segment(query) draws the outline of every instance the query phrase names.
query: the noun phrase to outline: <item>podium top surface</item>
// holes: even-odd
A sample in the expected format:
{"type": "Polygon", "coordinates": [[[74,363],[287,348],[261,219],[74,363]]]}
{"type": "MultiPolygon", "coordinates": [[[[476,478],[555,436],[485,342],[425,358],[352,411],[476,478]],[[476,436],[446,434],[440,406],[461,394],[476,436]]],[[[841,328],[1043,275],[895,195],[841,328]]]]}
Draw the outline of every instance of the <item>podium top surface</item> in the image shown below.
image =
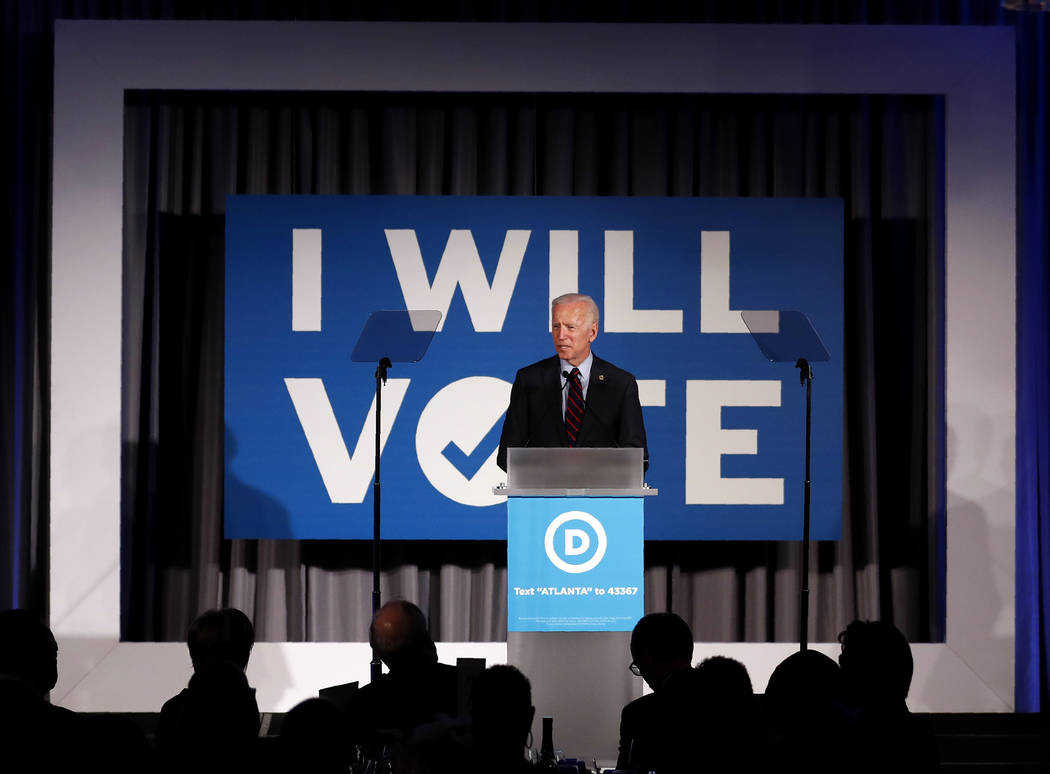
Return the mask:
{"type": "Polygon", "coordinates": [[[499,488],[498,493],[507,495],[560,496],[645,496],[657,493],[643,484],[643,448],[594,448],[528,447],[507,449],[508,482],[506,488],[499,488]]]}
{"type": "Polygon", "coordinates": [[[567,488],[513,488],[506,484],[493,487],[493,491],[495,495],[514,497],[642,497],[658,495],[658,490],[647,485],[636,489],[567,488]]]}

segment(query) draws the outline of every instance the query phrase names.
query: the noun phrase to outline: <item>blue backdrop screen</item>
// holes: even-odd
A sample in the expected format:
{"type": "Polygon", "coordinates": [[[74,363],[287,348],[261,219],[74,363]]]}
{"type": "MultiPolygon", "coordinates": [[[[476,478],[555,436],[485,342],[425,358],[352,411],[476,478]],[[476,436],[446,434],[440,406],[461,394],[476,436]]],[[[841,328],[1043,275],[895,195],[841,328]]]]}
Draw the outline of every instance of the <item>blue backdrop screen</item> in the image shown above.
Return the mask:
{"type": "Polygon", "coordinates": [[[594,353],[634,373],[639,383],[652,461],[647,479],[661,494],[645,500],[646,539],[797,539],[801,538],[805,397],[793,362],[769,363],[741,320],[741,311],[776,332],[781,310],[805,312],[832,357],[815,364],[813,434],[813,538],[839,538],[842,496],[843,218],[841,200],[539,197],[236,196],[228,199],[226,235],[225,422],[225,535],[232,538],[370,538],[374,464],[375,364],[352,362],[350,356],[369,315],[375,310],[436,309],[443,316],[428,351],[418,363],[395,363],[382,397],[382,469],[383,537],[399,539],[506,539],[505,499],[491,492],[505,477],[494,459],[512,381],[517,368],[554,354],[549,331],[549,299],[564,292],[587,292],[600,304],[602,317],[594,353]]]}

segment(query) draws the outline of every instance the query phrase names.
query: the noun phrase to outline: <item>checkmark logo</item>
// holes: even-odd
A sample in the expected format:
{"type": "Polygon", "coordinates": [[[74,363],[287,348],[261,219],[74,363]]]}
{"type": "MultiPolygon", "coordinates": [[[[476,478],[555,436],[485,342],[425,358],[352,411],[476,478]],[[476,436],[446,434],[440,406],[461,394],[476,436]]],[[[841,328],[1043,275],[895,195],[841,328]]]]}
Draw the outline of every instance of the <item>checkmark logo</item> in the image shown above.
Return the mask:
{"type": "Polygon", "coordinates": [[[493,493],[493,487],[505,480],[505,475],[495,463],[496,451],[510,392],[511,385],[504,380],[483,376],[473,376],[456,381],[439,390],[427,404],[420,416],[416,434],[416,450],[421,469],[431,484],[444,495],[461,504],[482,507],[503,503],[506,497],[493,493]]]}
{"type": "Polygon", "coordinates": [[[473,479],[492,451],[498,446],[502,424],[502,420],[495,423],[480,443],[471,449],[463,449],[457,440],[450,441],[442,451],[442,455],[467,479],[473,479]]]}

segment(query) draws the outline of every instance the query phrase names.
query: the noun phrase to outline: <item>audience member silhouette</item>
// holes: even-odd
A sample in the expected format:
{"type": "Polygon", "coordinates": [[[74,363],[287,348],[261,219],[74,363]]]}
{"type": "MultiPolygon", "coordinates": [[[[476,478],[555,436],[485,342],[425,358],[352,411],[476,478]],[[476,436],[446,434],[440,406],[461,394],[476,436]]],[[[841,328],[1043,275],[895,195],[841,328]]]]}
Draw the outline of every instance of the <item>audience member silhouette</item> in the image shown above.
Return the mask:
{"type": "Polygon", "coordinates": [[[165,703],[161,710],[156,735],[157,748],[163,760],[173,769],[182,769],[188,766],[218,769],[228,765],[243,765],[254,753],[254,742],[258,735],[260,720],[254,690],[248,684],[245,674],[254,640],[254,629],[249,619],[238,609],[207,610],[193,622],[188,633],[187,644],[194,671],[187,688],[165,703]]]}
{"type": "Polygon", "coordinates": [[[901,632],[889,622],[857,620],[851,623],[839,636],[841,651],[839,658],[844,699],[851,727],[850,742],[853,753],[849,768],[859,771],[894,771],[917,772],[932,771],[937,768],[937,754],[931,729],[909,713],[906,702],[913,671],[913,662],[909,644],[901,632]]]}
{"type": "Polygon", "coordinates": [[[693,643],[692,632],[683,619],[671,612],[659,612],[644,616],[635,626],[631,638],[632,671],[641,676],[654,692],[632,701],[623,708],[621,715],[619,749],[617,763],[617,769],[648,772],[657,769],[661,758],[669,743],[668,715],[673,709],[670,704],[678,704],[661,697],[676,696],[675,684],[678,680],[690,678],[693,643]]]}
{"type": "Polygon", "coordinates": [[[508,665],[495,665],[484,671],[475,682],[471,694],[470,711],[475,760],[482,761],[488,771],[509,773],[531,769],[524,755],[526,741],[530,733],[535,711],[532,701],[531,686],[526,676],[515,667],[508,665]]]}
{"type": "Polygon", "coordinates": [[[741,662],[726,656],[707,657],[695,668],[697,685],[702,691],[709,706],[717,707],[720,713],[728,711],[735,716],[752,711],[753,689],[747,669],[741,662]]]}
{"type": "MultiPolygon", "coordinates": [[[[422,610],[402,599],[387,604],[373,617],[369,641],[389,671],[351,696],[347,712],[326,699],[310,699],[294,707],[285,718],[279,743],[259,752],[259,711],[245,673],[255,637],[250,619],[235,609],[209,610],[193,621],[186,640],[194,672],[186,688],[161,708],[156,743],[168,770],[350,771],[355,760],[353,744],[362,745],[370,758],[385,744],[396,745],[387,757],[391,774],[512,774],[534,770],[523,754],[535,714],[529,680],[513,666],[496,665],[480,674],[471,691],[470,717],[456,720],[458,669],[440,663],[422,610]]],[[[906,702],[914,668],[908,640],[890,623],[854,620],[840,635],[839,664],[816,650],[799,651],[780,662],[768,682],[761,720],[746,667],[734,659],[715,655],[692,669],[693,635],[681,617],[669,612],[646,615],[635,626],[630,641],[631,671],[643,677],[653,692],[624,706],[621,715],[618,769],[665,774],[680,772],[765,771],[774,766],[818,771],[925,772],[937,769],[933,731],[909,712],[906,702]]],[[[67,768],[105,762],[109,769],[133,771],[153,768],[141,729],[120,716],[83,717],[46,701],[57,680],[57,644],[49,629],[31,611],[0,611],[0,736],[5,764],[24,757],[38,767],[67,768]]]]}
{"type": "Polygon", "coordinates": [[[732,771],[759,771],[767,769],[765,755],[767,736],[756,706],[750,677],[745,666],[737,660],[724,656],[714,656],[703,660],[694,670],[690,680],[679,681],[668,698],[673,702],[669,724],[672,730],[666,771],[683,772],[702,768],[705,772],[732,771]]]}
{"type": "Polygon", "coordinates": [[[57,683],[57,642],[49,629],[33,611],[16,609],[0,612],[0,741],[5,769],[16,760],[24,761],[27,767],[67,767],[84,756],[84,724],[78,713],[48,703],[47,696],[57,683]]]}
{"type": "Polygon", "coordinates": [[[348,772],[353,761],[353,751],[344,743],[349,733],[349,720],[344,711],[329,700],[322,698],[312,698],[299,703],[288,712],[284,718],[280,733],[281,753],[278,757],[282,762],[286,771],[333,772],[348,772]]]}
{"type": "Polygon", "coordinates": [[[442,715],[453,717],[457,714],[458,674],[454,666],[439,663],[435,644],[429,633],[425,616],[420,608],[408,601],[396,600],[386,604],[377,612],[370,627],[369,639],[378,656],[390,671],[354,693],[350,698],[347,707],[354,742],[363,746],[372,754],[387,743],[410,738],[413,729],[442,715]]]}
{"type": "Polygon", "coordinates": [[[525,750],[535,710],[532,704],[530,682],[516,667],[505,665],[496,665],[481,673],[470,688],[469,712],[466,717],[457,719],[443,718],[417,727],[407,745],[397,745],[391,752],[391,766],[393,774],[522,774],[534,770],[534,765],[525,758],[525,750]]]}
{"type": "Polygon", "coordinates": [[[207,663],[222,661],[237,665],[242,672],[246,670],[254,642],[254,628],[249,618],[240,610],[233,608],[225,608],[203,612],[191,625],[187,637],[187,645],[194,670],[207,663]]]}
{"type": "Polygon", "coordinates": [[[58,676],[57,667],[58,645],[50,630],[34,612],[21,609],[0,611],[0,676],[21,681],[38,697],[43,698],[56,685],[58,676]]]}
{"type": "Polygon", "coordinates": [[[793,653],[778,665],[769,679],[764,696],[765,717],[770,732],[771,757],[788,765],[820,772],[840,771],[845,756],[846,718],[842,711],[841,670],[835,661],[819,651],[808,649],[793,653]]]}

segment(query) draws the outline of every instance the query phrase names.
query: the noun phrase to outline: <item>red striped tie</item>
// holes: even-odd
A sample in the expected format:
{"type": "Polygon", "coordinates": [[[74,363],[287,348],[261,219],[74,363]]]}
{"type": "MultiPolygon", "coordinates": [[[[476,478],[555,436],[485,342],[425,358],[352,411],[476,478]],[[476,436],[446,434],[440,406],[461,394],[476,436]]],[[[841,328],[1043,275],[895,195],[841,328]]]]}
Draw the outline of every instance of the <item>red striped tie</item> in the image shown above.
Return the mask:
{"type": "Polygon", "coordinates": [[[580,372],[578,368],[573,368],[569,375],[568,380],[569,385],[566,403],[565,420],[569,447],[575,447],[584,414],[584,404],[580,372]]]}

